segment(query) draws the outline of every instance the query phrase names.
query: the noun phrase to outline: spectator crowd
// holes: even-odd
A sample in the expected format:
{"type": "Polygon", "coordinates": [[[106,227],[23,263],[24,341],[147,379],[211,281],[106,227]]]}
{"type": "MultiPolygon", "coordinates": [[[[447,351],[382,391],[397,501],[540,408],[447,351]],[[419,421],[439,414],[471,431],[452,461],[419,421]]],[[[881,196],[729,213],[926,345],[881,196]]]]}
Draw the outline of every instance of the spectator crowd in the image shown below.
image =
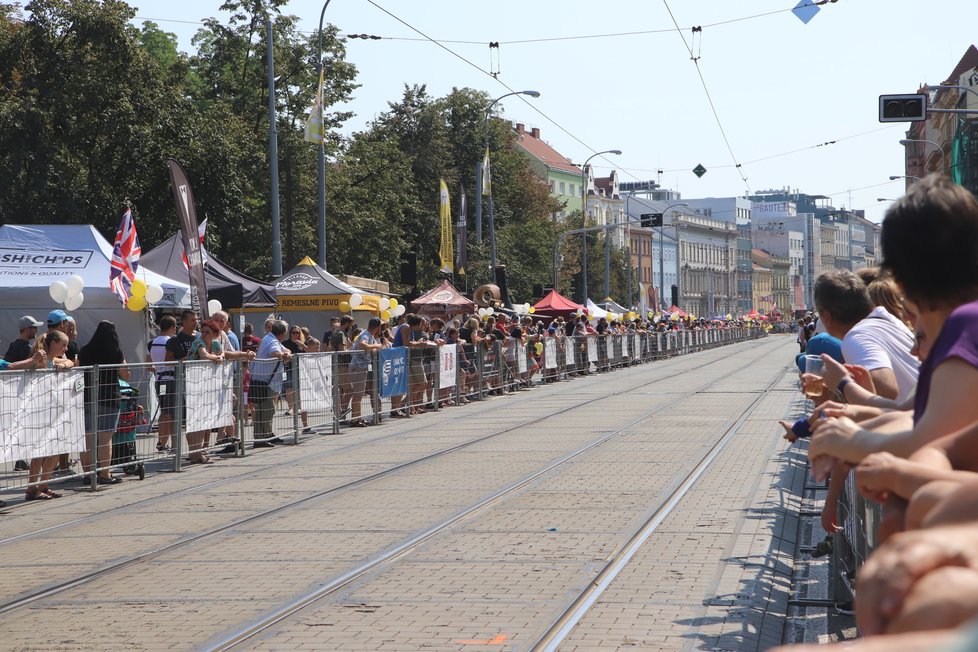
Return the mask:
{"type": "Polygon", "coordinates": [[[913,184],[909,192],[889,209],[883,223],[881,242],[883,258],[879,269],[823,272],[814,285],[818,318],[799,323],[799,364],[803,389],[816,403],[811,413],[793,424],[782,422],[788,440],[808,439],[808,457],[816,480],[829,480],[821,521],[828,533],[841,532],[838,504],[848,481],[866,500],[881,506],[882,516],[874,531],[860,533],[875,545],[855,576],[854,608],[861,639],[845,644],[846,650],[978,650],[978,467],[978,285],[978,201],[969,191],[936,174],[913,184]]]}

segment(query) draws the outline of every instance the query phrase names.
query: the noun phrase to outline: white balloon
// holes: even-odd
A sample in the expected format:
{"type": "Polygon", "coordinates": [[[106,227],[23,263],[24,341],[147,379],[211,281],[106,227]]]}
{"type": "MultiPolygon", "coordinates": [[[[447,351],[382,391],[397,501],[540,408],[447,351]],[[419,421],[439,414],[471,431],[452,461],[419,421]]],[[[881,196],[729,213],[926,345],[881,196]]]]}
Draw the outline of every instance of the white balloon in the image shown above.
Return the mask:
{"type": "Polygon", "coordinates": [[[80,294],[84,288],[84,279],[78,275],[73,275],[68,278],[66,283],[67,295],[68,297],[80,294]]]}
{"type": "Polygon", "coordinates": [[[82,304],[84,300],[84,294],[81,290],[78,293],[73,295],[69,295],[65,300],[65,306],[68,311],[74,311],[78,309],[82,304]]]}
{"type": "Polygon", "coordinates": [[[481,317],[487,315],[486,308],[479,308],[477,312],[477,314],[481,317]]]}
{"type": "Polygon", "coordinates": [[[215,299],[207,301],[208,314],[212,315],[217,312],[222,310],[222,305],[220,301],[215,299]]]}
{"type": "Polygon", "coordinates": [[[490,307],[486,308],[486,314],[490,316],[494,314],[495,313],[494,308],[490,307]]]}
{"type": "Polygon", "coordinates": [[[363,302],[363,298],[361,294],[352,294],[349,301],[351,308],[355,308],[360,306],[363,302]]]}
{"type": "MultiPolygon", "coordinates": [[[[385,297],[380,299],[379,305],[380,311],[388,310],[390,307],[390,299],[385,297]]],[[[351,302],[351,306],[353,306],[352,301],[351,302]]]]}
{"type": "Polygon", "coordinates": [[[145,298],[148,304],[154,304],[159,301],[163,298],[164,292],[160,286],[156,285],[148,286],[146,293],[145,298]]]}
{"type": "Polygon", "coordinates": [[[393,316],[398,317],[402,315],[406,312],[406,308],[404,305],[400,304],[394,309],[393,316]]]}
{"type": "Polygon", "coordinates": [[[64,303],[68,293],[66,284],[61,281],[53,281],[49,287],[49,293],[52,299],[57,303],[64,303]]]}

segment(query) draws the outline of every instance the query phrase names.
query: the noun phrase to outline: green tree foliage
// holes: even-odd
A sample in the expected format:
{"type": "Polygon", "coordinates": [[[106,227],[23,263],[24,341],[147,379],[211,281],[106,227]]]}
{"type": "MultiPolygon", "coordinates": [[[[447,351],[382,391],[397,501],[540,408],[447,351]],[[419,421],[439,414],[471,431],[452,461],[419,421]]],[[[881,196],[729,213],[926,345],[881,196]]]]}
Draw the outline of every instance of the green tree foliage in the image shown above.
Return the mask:
{"type": "MultiPolygon", "coordinates": [[[[134,27],[135,9],[121,0],[32,0],[22,15],[13,4],[0,2],[0,171],[0,221],[14,223],[91,223],[111,239],[124,201],[132,202],[144,250],[150,249],[179,229],[165,162],[170,156],[182,162],[192,183],[200,219],[208,218],[207,247],[220,258],[257,277],[269,277],[271,265],[265,19],[273,20],[276,71],[275,94],[285,268],[317,250],[316,147],[304,141],[304,123],[316,94],[319,35],[299,33],[296,18],[282,13],[286,0],[227,0],[218,17],[206,19],[194,39],[196,50],[191,56],[178,51],[176,37],[150,21],[134,27]]],[[[498,262],[506,265],[513,300],[531,301],[531,286],[550,282],[556,236],[568,226],[552,219],[560,207],[517,148],[510,122],[485,113],[492,98],[481,91],[458,87],[442,98],[431,97],[424,86],[411,86],[362,132],[345,139],[337,134],[350,113],[334,109],[356,91],[356,72],[334,27],[325,25],[322,36],[327,162],[327,252],[330,271],[387,279],[399,291],[402,261],[416,255],[420,291],[439,280],[439,178],[447,182],[457,218],[459,187],[467,193],[470,226],[468,276],[457,283],[470,289],[491,279],[486,226],[481,241],[472,231],[476,164],[482,159],[486,137],[491,151],[498,262]]],[[[564,246],[563,283],[576,271],[575,248],[564,246]]]]}

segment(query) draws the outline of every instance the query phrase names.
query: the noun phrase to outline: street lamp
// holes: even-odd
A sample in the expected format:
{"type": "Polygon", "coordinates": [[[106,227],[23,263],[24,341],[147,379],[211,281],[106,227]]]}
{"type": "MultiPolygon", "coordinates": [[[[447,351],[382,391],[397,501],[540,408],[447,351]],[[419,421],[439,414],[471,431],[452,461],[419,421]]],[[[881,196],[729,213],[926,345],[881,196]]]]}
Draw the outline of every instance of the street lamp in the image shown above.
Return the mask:
{"type": "Polygon", "coordinates": [[[925,139],[902,139],[898,142],[905,147],[913,143],[923,143],[933,145],[937,151],[941,153],[941,173],[943,173],[944,163],[944,151],[941,145],[940,145],[934,141],[925,139]]]}
{"type": "MultiPolygon", "coordinates": [[[[669,210],[681,206],[690,206],[685,201],[668,205],[664,210],[662,224],[660,227],[659,239],[660,249],[659,253],[660,261],[660,272],[659,276],[660,286],[660,305],[664,300],[664,255],[663,234],[665,226],[665,216],[669,210]]],[[[678,236],[678,223],[676,226],[676,232],[677,266],[678,264],[679,239],[678,236]]]]}
{"type": "MultiPolygon", "coordinates": [[[[324,150],[325,132],[323,117],[323,106],[325,98],[321,96],[318,109],[321,128],[323,132],[318,148],[317,159],[317,179],[318,213],[317,231],[318,241],[317,261],[320,267],[326,270],[326,237],[325,214],[325,154],[324,150]]],[[[321,80],[323,67],[322,55],[323,43],[323,23],[325,12],[331,0],[326,0],[322,8],[318,26],[317,83],[321,80]]],[[[321,87],[317,92],[322,93],[321,87]]]]}
{"type": "Polygon", "coordinates": [[[877,198],[876,201],[879,202],[890,202],[897,201],[896,199],[886,198],[877,198]]]}
{"type": "MultiPolygon", "coordinates": [[[[587,158],[582,166],[581,179],[582,212],[583,214],[583,226],[587,225],[588,216],[587,209],[587,187],[586,182],[587,166],[590,160],[598,156],[605,154],[611,154],[620,155],[623,151],[614,149],[598,152],[587,158]]],[[[582,262],[583,292],[583,304],[586,306],[588,298],[587,277],[587,233],[583,233],[584,244],[582,262]]],[[[608,262],[606,265],[606,275],[610,264],[610,250],[607,250],[608,256],[608,262]]]]}
{"type": "Polygon", "coordinates": [[[919,177],[908,175],[893,175],[889,176],[889,181],[895,181],[901,179],[908,179],[914,181],[919,181],[920,179],[919,177]]]}
{"type": "MultiPolygon", "coordinates": [[[[487,198],[490,250],[490,267],[493,283],[497,283],[496,265],[497,267],[496,245],[494,227],[494,213],[492,197],[492,187],[490,178],[488,192],[484,194],[487,198]]],[[[485,112],[484,123],[484,148],[487,160],[489,149],[489,121],[492,109],[500,100],[513,95],[525,95],[536,98],[540,96],[540,92],[533,90],[524,90],[511,92],[498,97],[489,104],[485,112]]],[[[476,228],[481,242],[481,220],[484,175],[483,164],[479,163],[477,167],[476,182],[476,190],[478,197],[476,203],[476,228]]]]}

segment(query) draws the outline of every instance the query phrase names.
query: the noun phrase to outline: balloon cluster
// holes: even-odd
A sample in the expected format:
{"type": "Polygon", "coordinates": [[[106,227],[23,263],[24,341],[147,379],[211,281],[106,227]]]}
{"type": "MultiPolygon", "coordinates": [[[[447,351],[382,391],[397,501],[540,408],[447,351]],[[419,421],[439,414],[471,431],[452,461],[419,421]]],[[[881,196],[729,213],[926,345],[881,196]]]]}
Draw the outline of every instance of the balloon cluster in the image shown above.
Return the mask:
{"type": "Polygon", "coordinates": [[[517,315],[521,315],[534,314],[536,309],[528,303],[514,305],[514,311],[517,315]]]}
{"type": "Polygon", "coordinates": [[[150,286],[146,284],[144,280],[137,278],[131,282],[130,293],[131,295],[126,303],[126,307],[131,311],[138,312],[159,301],[163,296],[163,290],[160,286],[154,285],[150,286]]]}
{"type": "Polygon", "coordinates": [[[479,308],[477,312],[481,320],[485,321],[495,313],[494,308],[489,307],[487,308],[479,308]]]}
{"type": "Polygon", "coordinates": [[[406,307],[398,302],[396,298],[386,298],[386,297],[381,299],[379,303],[380,315],[384,321],[388,321],[392,318],[396,318],[402,315],[406,312],[406,307]]]}
{"type": "Polygon", "coordinates": [[[64,281],[55,281],[50,284],[49,289],[49,293],[51,297],[56,303],[63,304],[68,311],[73,311],[79,308],[82,304],[84,300],[84,279],[78,275],[73,275],[64,281]]]}

